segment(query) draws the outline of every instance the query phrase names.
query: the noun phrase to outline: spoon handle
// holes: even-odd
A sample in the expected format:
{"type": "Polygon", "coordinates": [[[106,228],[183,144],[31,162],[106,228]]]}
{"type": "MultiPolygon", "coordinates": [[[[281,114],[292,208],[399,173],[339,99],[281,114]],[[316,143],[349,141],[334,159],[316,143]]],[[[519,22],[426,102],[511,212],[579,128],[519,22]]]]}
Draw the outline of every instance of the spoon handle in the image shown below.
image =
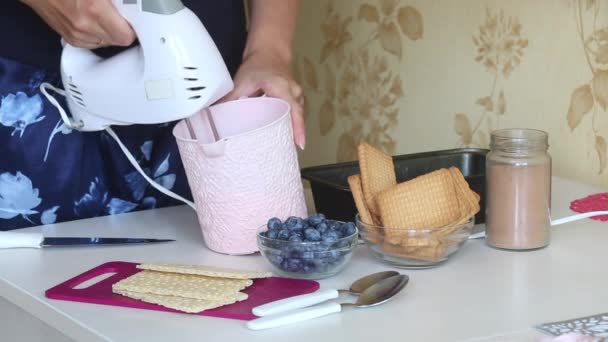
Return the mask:
{"type": "Polygon", "coordinates": [[[328,289],[306,294],[290,297],[265,304],[255,307],[252,310],[253,314],[259,317],[273,315],[292,310],[306,307],[332,299],[337,298],[339,294],[339,291],[335,289],[328,289]]]}
{"type": "Polygon", "coordinates": [[[282,326],[304,321],[311,319],[320,317],[334,313],[341,312],[342,308],[341,304],[333,302],[327,303],[291,311],[286,313],[258,318],[247,322],[247,327],[252,330],[257,330],[268,329],[282,326]]]}
{"type": "MultiPolygon", "coordinates": [[[[553,220],[550,223],[551,226],[555,226],[575,221],[591,217],[602,215],[607,215],[608,211],[591,211],[593,212],[588,212],[569,216],[553,220]]],[[[468,239],[470,240],[474,239],[485,238],[485,230],[477,233],[470,235],[468,239]]]]}

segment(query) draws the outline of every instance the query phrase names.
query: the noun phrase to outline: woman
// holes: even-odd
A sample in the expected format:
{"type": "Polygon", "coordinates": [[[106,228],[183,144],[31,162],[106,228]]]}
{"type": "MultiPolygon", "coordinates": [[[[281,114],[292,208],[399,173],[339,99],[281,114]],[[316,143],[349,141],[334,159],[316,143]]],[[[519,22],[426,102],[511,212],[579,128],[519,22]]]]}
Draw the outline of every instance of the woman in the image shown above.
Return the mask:
{"type": "MultiPolygon", "coordinates": [[[[101,55],[115,53],[116,48],[130,46],[137,39],[130,26],[120,15],[109,0],[23,0],[18,1],[3,1],[0,7],[0,104],[0,231],[30,226],[181,204],[153,189],[131,166],[114,141],[103,132],[76,132],[64,126],[56,110],[39,92],[39,84],[45,81],[61,87],[59,71],[61,47],[60,38],[75,46],[94,50],[101,55]]],[[[290,74],[291,42],[295,24],[297,0],[250,0],[250,30],[245,27],[245,5],[243,0],[183,0],[184,5],[197,14],[216,43],[234,79],[235,89],[221,101],[263,93],[284,99],[291,104],[295,143],[304,149],[305,134],[302,112],[303,99],[301,89],[290,74]]],[[[143,169],[160,184],[185,197],[191,198],[186,179],[171,130],[175,123],[113,127],[121,139],[137,158],[143,169]]]]}

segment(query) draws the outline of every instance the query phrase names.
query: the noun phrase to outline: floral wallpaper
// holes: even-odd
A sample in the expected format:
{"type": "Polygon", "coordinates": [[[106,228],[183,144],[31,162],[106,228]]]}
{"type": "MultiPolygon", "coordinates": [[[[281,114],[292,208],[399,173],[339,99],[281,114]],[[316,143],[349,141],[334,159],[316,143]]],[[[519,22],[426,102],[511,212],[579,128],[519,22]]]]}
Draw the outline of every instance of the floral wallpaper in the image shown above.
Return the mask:
{"type": "Polygon", "coordinates": [[[454,128],[460,139],[460,145],[464,147],[468,146],[487,147],[489,143],[489,136],[491,131],[497,128],[501,116],[507,113],[507,103],[502,85],[521,62],[524,51],[528,46],[528,40],[522,37],[522,28],[516,17],[505,16],[502,10],[495,14],[489,9],[487,9],[484,21],[472,38],[477,54],[474,60],[482,65],[489,74],[489,92],[475,100],[475,104],[479,106],[479,114],[473,116],[463,113],[456,113],[454,117],[454,128]],[[472,117],[475,123],[471,124],[472,117]]]}
{"type": "Polygon", "coordinates": [[[554,174],[598,184],[608,184],[608,114],[608,0],[547,0],[529,1],[471,0],[466,2],[441,0],[302,0],[295,44],[294,73],[305,89],[308,146],[301,156],[302,166],[318,165],[356,159],[356,146],[361,141],[369,142],[394,155],[464,147],[488,148],[490,132],[499,128],[520,127],[541,129],[548,132],[554,174]]]}
{"type": "Polygon", "coordinates": [[[397,100],[404,96],[403,83],[398,70],[389,68],[390,64],[400,63],[404,57],[407,48],[405,40],[415,41],[423,38],[423,29],[422,16],[416,8],[406,5],[402,5],[396,0],[384,0],[376,4],[364,3],[352,9],[352,13],[343,13],[334,7],[335,1],[325,2],[325,16],[321,25],[323,44],[315,61],[306,56],[296,60],[295,65],[296,74],[308,91],[321,98],[322,102],[317,108],[311,107],[307,111],[317,111],[319,120],[318,131],[321,136],[327,136],[330,131],[337,130],[339,135],[336,156],[337,161],[353,160],[356,156],[356,148],[359,141],[365,140],[391,153],[395,152],[394,134],[399,122],[397,100]],[[358,26],[360,30],[364,30],[366,37],[364,41],[358,42],[353,40],[352,26],[358,26]]]}
{"type": "MultiPolygon", "coordinates": [[[[577,25],[577,31],[584,54],[584,62],[588,66],[591,76],[585,83],[575,88],[572,93],[570,105],[567,114],[567,121],[571,131],[578,128],[585,116],[590,116],[591,124],[586,130],[590,139],[593,139],[599,163],[598,170],[600,174],[605,173],[607,152],[606,137],[608,132],[603,131],[598,117],[605,114],[608,103],[608,25],[603,25],[599,29],[597,19],[601,4],[598,0],[575,1],[571,9],[577,25]]],[[[603,10],[608,9],[605,2],[603,10]]]]}

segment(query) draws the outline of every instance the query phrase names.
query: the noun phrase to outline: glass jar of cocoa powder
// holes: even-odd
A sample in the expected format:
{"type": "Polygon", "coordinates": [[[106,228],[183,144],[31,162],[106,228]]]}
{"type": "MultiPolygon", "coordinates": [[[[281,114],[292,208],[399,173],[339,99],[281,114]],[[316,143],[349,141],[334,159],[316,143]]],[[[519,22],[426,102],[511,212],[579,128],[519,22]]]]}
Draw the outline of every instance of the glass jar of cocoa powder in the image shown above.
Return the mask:
{"type": "Polygon", "coordinates": [[[546,247],[550,241],[551,175],[552,162],[548,151],[548,134],[543,131],[531,129],[501,129],[491,132],[490,151],[486,157],[486,244],[492,247],[511,250],[528,250],[546,247]]]}

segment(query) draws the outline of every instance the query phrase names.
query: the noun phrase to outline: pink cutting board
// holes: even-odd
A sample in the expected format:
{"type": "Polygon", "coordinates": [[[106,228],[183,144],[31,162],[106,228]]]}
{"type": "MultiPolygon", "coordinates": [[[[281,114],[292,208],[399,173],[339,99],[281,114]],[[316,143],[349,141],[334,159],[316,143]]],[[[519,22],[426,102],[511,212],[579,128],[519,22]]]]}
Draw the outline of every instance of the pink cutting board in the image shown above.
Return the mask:
{"type": "MultiPolygon", "coordinates": [[[[45,292],[46,297],[53,299],[125,307],[171,312],[185,314],[185,313],[158,305],[135,300],[112,292],[111,285],[142,270],[136,268],[137,263],[115,261],[103,264],[70,279],[50,289],[45,292]],[[115,272],[115,274],[86,288],[75,289],[78,285],[88,280],[104,274],[115,272]]],[[[199,315],[244,320],[251,320],[257,317],[251,313],[252,308],[265,303],[297,295],[314,292],[320,288],[317,281],[276,277],[255,279],[253,284],[242,291],[249,295],[248,299],[243,301],[195,314],[199,315]]]]}

